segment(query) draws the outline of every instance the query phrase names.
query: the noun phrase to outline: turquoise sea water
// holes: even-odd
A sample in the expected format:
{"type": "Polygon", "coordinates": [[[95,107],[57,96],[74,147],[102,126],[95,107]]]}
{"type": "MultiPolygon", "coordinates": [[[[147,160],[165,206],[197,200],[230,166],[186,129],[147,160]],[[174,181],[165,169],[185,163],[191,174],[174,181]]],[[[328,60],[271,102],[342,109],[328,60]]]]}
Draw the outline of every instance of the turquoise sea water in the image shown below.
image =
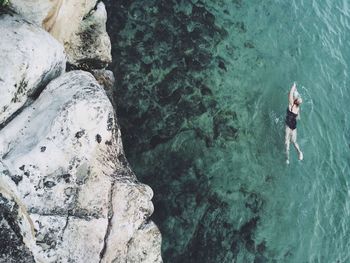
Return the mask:
{"type": "Polygon", "coordinates": [[[240,159],[248,174],[258,172],[262,175],[271,173],[274,178],[273,182],[264,192],[266,203],[257,232],[257,239],[265,240],[273,258],[282,261],[286,254],[290,254],[287,262],[350,262],[350,244],[349,197],[350,169],[349,66],[350,53],[349,42],[350,10],[347,1],[271,1],[248,5],[241,16],[248,29],[247,32],[257,48],[253,55],[248,50],[246,56],[259,56],[261,62],[256,69],[247,69],[238,77],[243,90],[255,89],[262,94],[253,103],[254,109],[247,118],[249,129],[256,130],[258,134],[251,146],[245,148],[245,158],[240,159]],[[298,138],[305,157],[304,161],[298,162],[294,150],[295,157],[290,166],[285,166],[280,157],[282,150],[284,113],[288,88],[293,80],[297,80],[300,85],[299,91],[305,99],[298,128],[298,138]],[[254,171],[255,163],[261,163],[261,171],[254,171]],[[261,148],[262,154],[256,155],[256,151],[261,148]]]}
{"type": "Polygon", "coordinates": [[[258,162],[262,162],[262,173],[272,173],[274,178],[272,185],[264,193],[266,203],[256,235],[257,239],[265,240],[273,258],[282,262],[285,255],[289,254],[287,262],[350,262],[350,244],[349,197],[350,167],[349,68],[350,51],[348,34],[350,19],[350,10],[347,1],[273,1],[262,4],[248,5],[244,15],[250,37],[254,42],[262,61],[260,68],[244,72],[241,80],[246,90],[250,86],[262,91],[261,98],[254,102],[256,120],[251,125],[261,133],[247,150],[247,159],[242,161],[249,167],[248,161],[258,148],[265,147],[264,153],[257,157],[258,162]],[[283,129],[283,121],[287,89],[292,80],[297,80],[301,87],[300,92],[305,99],[298,128],[298,138],[305,157],[304,161],[298,162],[295,157],[290,166],[285,166],[279,157],[282,151],[283,129]]]}
{"type": "Polygon", "coordinates": [[[350,105],[349,73],[350,49],[350,8],[348,2],[339,0],[309,1],[244,1],[240,0],[198,1],[137,1],[120,1],[117,7],[107,3],[110,13],[109,31],[113,43],[114,69],[118,85],[116,92],[119,114],[127,156],[138,177],[154,189],[155,212],[153,218],[163,234],[163,261],[170,262],[350,262],[350,105]],[[298,142],[304,154],[304,161],[298,161],[295,149],[291,146],[291,164],[286,166],[284,151],[284,122],[288,91],[294,80],[298,82],[298,90],[304,101],[301,110],[301,119],[298,123],[298,142]]]}

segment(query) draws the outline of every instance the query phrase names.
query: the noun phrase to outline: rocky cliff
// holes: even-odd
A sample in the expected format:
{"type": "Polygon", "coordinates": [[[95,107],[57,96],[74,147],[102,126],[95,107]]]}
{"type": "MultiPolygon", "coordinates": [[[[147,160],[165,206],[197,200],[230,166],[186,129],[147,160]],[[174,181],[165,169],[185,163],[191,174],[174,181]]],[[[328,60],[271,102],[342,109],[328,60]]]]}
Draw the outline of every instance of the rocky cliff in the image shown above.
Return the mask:
{"type": "Polygon", "coordinates": [[[104,69],[111,60],[109,38],[105,30],[106,12],[103,2],[79,0],[72,1],[12,0],[9,9],[0,11],[0,95],[0,262],[161,262],[160,250],[161,238],[158,228],[149,218],[153,211],[151,188],[139,182],[129,165],[124,154],[120,131],[114,109],[108,97],[113,86],[113,74],[104,69]]]}

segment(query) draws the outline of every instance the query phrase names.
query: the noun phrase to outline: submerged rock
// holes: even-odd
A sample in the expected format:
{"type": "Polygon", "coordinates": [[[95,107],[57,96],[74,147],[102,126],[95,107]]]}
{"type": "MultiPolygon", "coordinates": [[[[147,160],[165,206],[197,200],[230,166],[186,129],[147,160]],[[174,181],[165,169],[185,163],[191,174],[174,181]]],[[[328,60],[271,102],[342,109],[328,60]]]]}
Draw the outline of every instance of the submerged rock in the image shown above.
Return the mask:
{"type": "Polygon", "coordinates": [[[65,69],[66,61],[63,47],[51,36],[47,32],[24,20],[17,15],[9,14],[2,14],[0,17],[0,34],[3,38],[0,42],[0,116],[0,126],[7,120],[27,102],[30,97],[35,97],[48,82],[63,73],[65,69]]]}
{"type": "Polygon", "coordinates": [[[18,198],[28,211],[29,218],[35,229],[36,249],[29,249],[35,258],[41,258],[46,262],[122,262],[143,256],[138,262],[161,262],[160,251],[160,234],[158,228],[148,220],[153,211],[152,199],[153,193],[148,186],[138,183],[124,156],[120,132],[114,114],[114,110],[103,89],[91,74],[83,71],[71,71],[52,81],[33,104],[25,109],[0,132],[0,155],[3,163],[7,168],[2,176],[17,183],[16,189],[18,198]],[[132,246],[132,250],[127,249],[136,240],[142,240],[146,243],[151,239],[152,249],[144,254],[142,250],[150,248],[142,242],[142,246],[132,246]],[[12,175],[20,176],[22,180],[14,180],[12,175]]]}
{"type": "Polygon", "coordinates": [[[105,27],[107,15],[103,2],[95,0],[73,0],[69,1],[57,0],[52,1],[40,0],[33,1],[11,0],[11,4],[15,10],[29,20],[44,28],[65,46],[69,63],[76,67],[85,69],[98,68],[105,68],[111,61],[111,44],[105,27]]]}

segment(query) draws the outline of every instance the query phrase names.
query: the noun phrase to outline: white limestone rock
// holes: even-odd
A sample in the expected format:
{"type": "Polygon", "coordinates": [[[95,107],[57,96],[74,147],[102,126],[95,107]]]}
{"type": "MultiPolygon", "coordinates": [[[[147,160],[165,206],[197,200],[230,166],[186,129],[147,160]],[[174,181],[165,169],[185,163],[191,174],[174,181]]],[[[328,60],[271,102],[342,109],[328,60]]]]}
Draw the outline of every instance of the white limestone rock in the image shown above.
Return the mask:
{"type": "Polygon", "coordinates": [[[62,4],[63,0],[52,0],[48,1],[36,0],[25,0],[27,1],[19,0],[10,0],[11,7],[16,11],[16,13],[20,14],[24,17],[29,21],[36,24],[37,26],[41,27],[43,22],[48,15],[52,16],[52,14],[58,9],[54,9],[54,6],[59,6],[62,4]]]}
{"type": "MultiPolygon", "coordinates": [[[[36,248],[31,250],[35,259],[40,258],[45,262],[128,262],[127,258],[137,258],[140,252],[136,247],[135,240],[140,240],[143,248],[148,249],[145,244],[150,240],[152,244],[160,244],[160,234],[158,228],[148,220],[153,211],[152,199],[153,193],[148,186],[138,183],[126,160],[123,150],[120,132],[115,119],[113,108],[102,88],[91,74],[83,71],[71,71],[52,81],[31,106],[25,109],[0,131],[0,155],[7,172],[3,174],[16,184],[17,197],[26,208],[36,231],[36,248]],[[133,244],[133,250],[128,251],[129,244],[133,244]]],[[[142,262],[161,262],[160,245],[156,249],[150,250],[149,255],[142,255],[142,262]]]]}
{"type": "Polygon", "coordinates": [[[24,20],[17,15],[9,14],[2,14],[0,17],[0,36],[1,34],[0,48],[0,126],[7,120],[27,102],[29,98],[39,92],[49,81],[63,73],[65,70],[66,61],[63,46],[49,34],[42,29],[24,20]]]}
{"type": "Polygon", "coordinates": [[[15,10],[31,21],[43,27],[64,45],[68,58],[68,62],[74,66],[80,68],[88,69],[97,68],[105,68],[111,61],[111,45],[110,40],[106,31],[106,25],[107,15],[104,4],[95,0],[72,0],[68,1],[60,0],[53,0],[49,1],[45,0],[11,0],[11,4],[15,10]]]}

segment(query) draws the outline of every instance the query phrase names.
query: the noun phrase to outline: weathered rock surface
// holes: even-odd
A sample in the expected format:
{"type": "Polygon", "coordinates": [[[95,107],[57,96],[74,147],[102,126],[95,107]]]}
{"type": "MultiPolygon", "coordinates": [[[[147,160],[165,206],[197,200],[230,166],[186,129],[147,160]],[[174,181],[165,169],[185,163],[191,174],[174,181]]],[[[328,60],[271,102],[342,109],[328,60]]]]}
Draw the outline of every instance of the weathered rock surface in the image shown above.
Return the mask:
{"type": "Polygon", "coordinates": [[[95,0],[72,0],[68,1],[58,0],[49,1],[45,0],[31,0],[27,1],[17,0],[11,0],[11,3],[15,10],[31,21],[43,27],[65,46],[69,63],[79,68],[105,68],[111,61],[111,44],[105,27],[107,16],[104,4],[95,0]]]}
{"type": "MultiPolygon", "coordinates": [[[[33,104],[25,109],[0,131],[0,155],[5,168],[0,170],[2,176],[15,185],[17,198],[28,211],[28,219],[34,226],[36,247],[26,246],[35,259],[39,258],[46,262],[161,262],[160,251],[160,234],[158,228],[148,219],[153,211],[152,199],[153,193],[148,186],[138,183],[125,158],[119,129],[114,116],[114,110],[103,89],[91,74],[83,71],[71,71],[52,81],[33,104]]],[[[28,228],[18,232],[23,236],[30,236],[28,228]]],[[[0,261],[5,257],[0,256],[0,261]]]]}
{"type": "Polygon", "coordinates": [[[0,120],[0,126],[25,104],[29,98],[36,95],[49,81],[63,73],[65,69],[66,61],[63,47],[48,33],[34,25],[24,20],[17,15],[7,14],[2,14],[0,17],[0,33],[1,37],[0,46],[0,120]]]}
{"type": "Polygon", "coordinates": [[[127,263],[148,262],[161,262],[161,257],[159,253],[161,249],[161,245],[159,242],[160,237],[160,233],[154,223],[150,222],[149,224],[146,224],[139,228],[139,230],[137,231],[129,242],[127,258],[127,263]]]}
{"type": "MultiPolygon", "coordinates": [[[[29,262],[27,263],[34,262],[34,258],[31,250],[35,247],[34,238],[34,228],[25,209],[17,198],[15,193],[13,191],[15,190],[14,183],[10,181],[8,177],[4,176],[0,176],[0,256],[1,262],[29,262]],[[26,232],[26,236],[22,235],[26,232]]],[[[10,175],[8,171],[0,161],[0,174],[10,175]]]]}

